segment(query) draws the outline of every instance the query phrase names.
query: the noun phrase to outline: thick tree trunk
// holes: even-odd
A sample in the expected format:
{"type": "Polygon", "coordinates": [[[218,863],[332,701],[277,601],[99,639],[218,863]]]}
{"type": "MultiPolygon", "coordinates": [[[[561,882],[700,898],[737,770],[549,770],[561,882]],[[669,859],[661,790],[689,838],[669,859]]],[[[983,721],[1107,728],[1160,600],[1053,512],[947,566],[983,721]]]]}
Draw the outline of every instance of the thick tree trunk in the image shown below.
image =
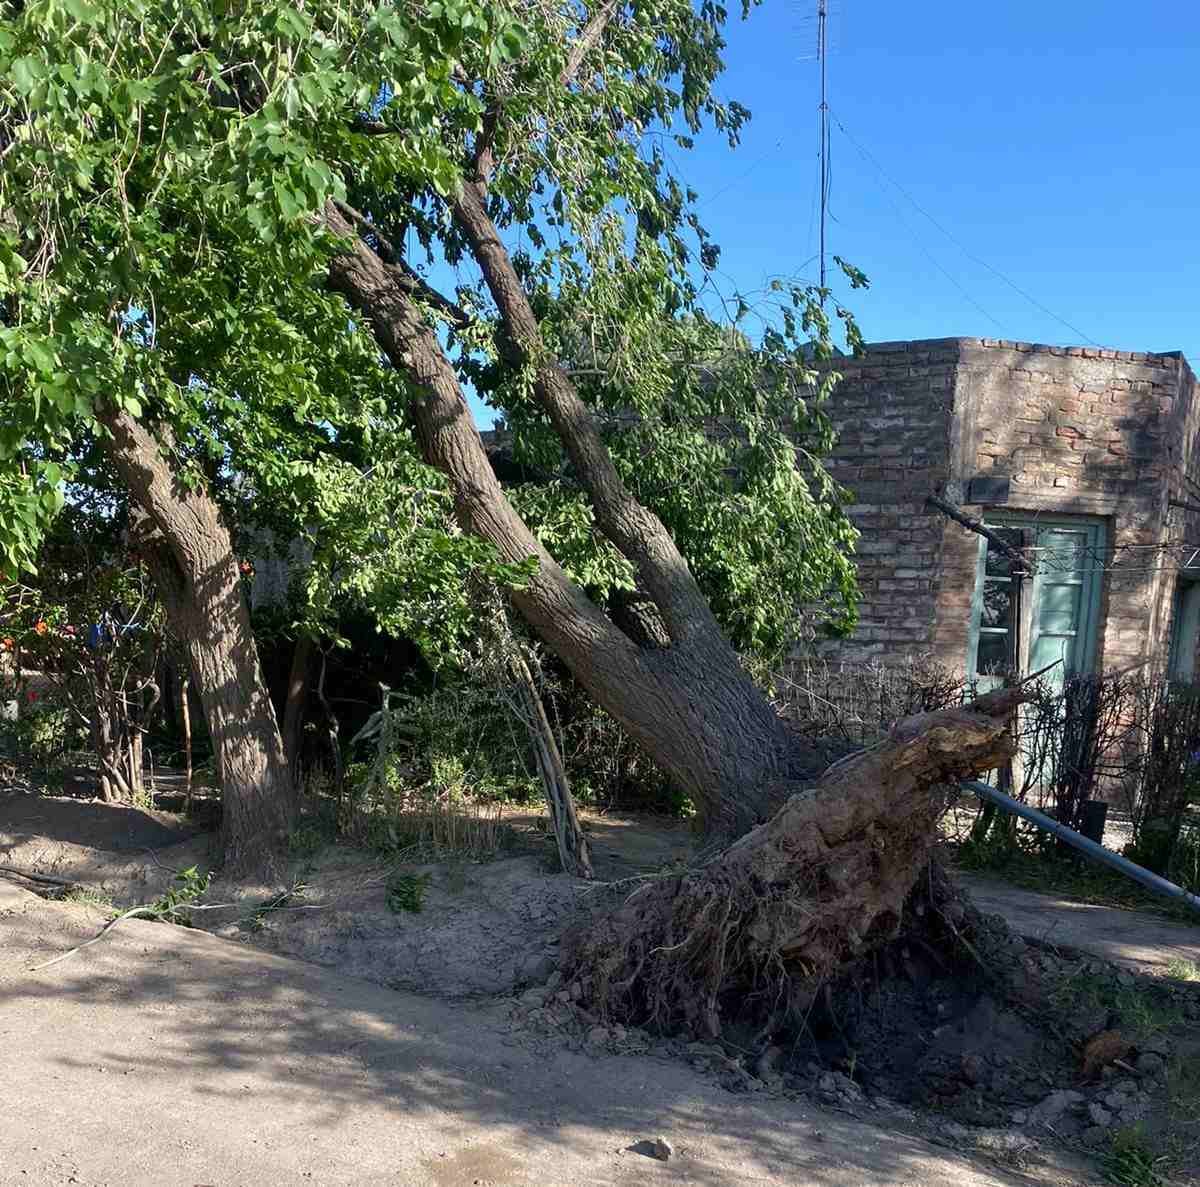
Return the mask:
{"type": "Polygon", "coordinates": [[[943,785],[1000,765],[1013,751],[1007,716],[1022,692],[1006,690],[981,699],[968,709],[948,709],[904,720],[884,742],[834,764],[812,788],[796,790],[771,820],[748,833],[712,861],[685,874],[648,882],[583,936],[567,959],[567,975],[581,982],[582,1004],[611,1017],[714,1037],[733,1013],[769,1029],[808,1009],[815,989],[850,961],[896,935],[904,922],[903,905],[929,858],[944,800],[943,785]]]}
{"type": "MultiPolygon", "coordinates": [[[[655,599],[671,638],[670,647],[643,647],[622,631],[566,575],[513,509],[491,468],[453,368],[411,296],[403,277],[360,240],[331,263],[330,282],[367,318],[382,349],[409,376],[418,392],[410,407],[426,460],[449,475],[459,524],[494,545],[502,558],[513,563],[536,557],[539,569],[526,586],[511,593],[512,603],[594,699],[616,718],[695,803],[710,831],[735,837],[770,814],[769,786],[793,772],[795,740],[741,666],[737,656],[718,629],[684,562],[662,525],[624,491],[614,473],[604,478],[603,524],[637,556],[645,587],[655,599]]],[[[330,229],[350,239],[352,225],[331,205],[324,218],[330,229]]],[[[565,428],[586,433],[586,411],[581,406],[564,411],[565,428]]],[[[602,444],[588,436],[582,459],[601,465],[602,444]]]]}
{"type": "Polygon", "coordinates": [[[285,755],[294,786],[300,787],[302,730],[307,699],[313,645],[310,637],[302,635],[296,641],[293,651],[283,718],[282,735],[285,755]]]}
{"type": "Polygon", "coordinates": [[[185,648],[207,720],[223,794],[222,838],[227,868],[242,871],[267,868],[284,846],[294,817],[295,802],[276,718],[262,675],[230,536],[213,501],[201,487],[186,487],[176,480],[158,442],[141,423],[120,409],[104,407],[98,417],[109,433],[103,446],[129,490],[142,552],[156,581],[172,631],[185,648]]]}

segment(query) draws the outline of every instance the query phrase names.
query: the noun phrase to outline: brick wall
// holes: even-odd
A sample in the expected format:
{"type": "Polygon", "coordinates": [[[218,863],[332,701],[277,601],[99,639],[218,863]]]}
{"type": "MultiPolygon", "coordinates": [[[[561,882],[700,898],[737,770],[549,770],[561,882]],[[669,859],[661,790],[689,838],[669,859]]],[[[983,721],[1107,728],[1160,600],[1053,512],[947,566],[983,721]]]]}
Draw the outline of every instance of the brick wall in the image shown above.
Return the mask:
{"type": "Polygon", "coordinates": [[[849,514],[863,535],[858,546],[858,576],[861,595],[860,625],[853,639],[830,648],[842,658],[861,659],[884,655],[928,653],[934,642],[936,585],[943,539],[940,523],[923,508],[926,495],[949,475],[953,420],[953,380],[958,361],[958,340],[874,344],[865,358],[838,361],[843,378],[831,400],[831,411],[840,435],[828,467],[835,478],[854,494],[849,514]]]}
{"type": "Polygon", "coordinates": [[[853,640],[836,648],[840,656],[931,654],[944,663],[960,667],[965,657],[979,538],[924,507],[923,500],[941,482],[990,475],[1009,477],[1012,489],[1004,511],[1099,517],[1106,521],[1116,564],[1102,579],[1098,663],[1117,666],[1165,654],[1175,576],[1152,549],[1179,529],[1167,517],[1168,487],[1192,490],[1200,503],[1200,419],[1194,379],[1182,356],[1043,346],[999,340],[961,338],[873,345],[865,357],[843,367],[846,378],[831,400],[831,411],[842,437],[830,469],[856,496],[850,513],[864,535],[860,543],[863,627],[853,640]]]}

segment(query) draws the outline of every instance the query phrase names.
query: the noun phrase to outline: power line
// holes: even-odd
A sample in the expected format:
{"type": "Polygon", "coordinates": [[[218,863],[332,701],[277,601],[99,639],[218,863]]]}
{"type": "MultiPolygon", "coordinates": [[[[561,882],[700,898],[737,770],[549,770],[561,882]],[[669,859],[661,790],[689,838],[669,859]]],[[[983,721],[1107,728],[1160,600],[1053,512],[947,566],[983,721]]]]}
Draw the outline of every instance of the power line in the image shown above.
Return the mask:
{"type": "Polygon", "coordinates": [[[910,204],[969,259],[988,270],[1041,312],[1064,326],[1079,339],[1093,346],[1100,345],[1081,330],[1037,300],[989,262],[977,256],[938,220],[918,203],[914,197],[884,169],[878,161],[849,131],[837,116],[831,116],[839,129],[886,181],[901,193],[910,204]]]}
{"type": "MultiPolygon", "coordinates": [[[[927,247],[921,237],[905,217],[898,203],[889,190],[880,183],[879,188],[902,227],[907,231],[914,244],[934,268],[944,276],[956,289],[965,300],[997,328],[1003,336],[1006,331],[1002,323],[977,301],[959,280],[944,267],[927,247]]],[[[864,153],[864,159],[869,165],[873,165],[872,159],[864,153]]]]}

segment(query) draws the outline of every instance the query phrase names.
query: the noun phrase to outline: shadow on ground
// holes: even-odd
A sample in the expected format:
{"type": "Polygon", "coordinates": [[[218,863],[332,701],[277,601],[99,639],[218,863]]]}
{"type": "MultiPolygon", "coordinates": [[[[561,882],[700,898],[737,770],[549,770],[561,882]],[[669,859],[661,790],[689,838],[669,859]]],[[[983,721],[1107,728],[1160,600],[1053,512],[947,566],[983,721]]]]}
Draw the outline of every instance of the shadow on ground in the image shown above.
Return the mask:
{"type": "Polygon", "coordinates": [[[903,1134],[814,1110],[804,1103],[729,1094],[683,1065],[641,1057],[587,1054],[533,1042],[509,1030],[504,1005],[457,1006],[394,992],[186,929],[131,919],[104,941],[43,972],[27,968],[96,933],[98,913],[44,901],[0,884],[0,1041],[6,1050],[6,1106],[0,1113],[0,1183],[105,1182],[171,1184],[570,1184],[690,1183],[699,1185],[884,1183],[984,1187],[1021,1181],[903,1134]],[[675,1147],[670,1162],[658,1162],[630,1148],[660,1135],[675,1147]]]}

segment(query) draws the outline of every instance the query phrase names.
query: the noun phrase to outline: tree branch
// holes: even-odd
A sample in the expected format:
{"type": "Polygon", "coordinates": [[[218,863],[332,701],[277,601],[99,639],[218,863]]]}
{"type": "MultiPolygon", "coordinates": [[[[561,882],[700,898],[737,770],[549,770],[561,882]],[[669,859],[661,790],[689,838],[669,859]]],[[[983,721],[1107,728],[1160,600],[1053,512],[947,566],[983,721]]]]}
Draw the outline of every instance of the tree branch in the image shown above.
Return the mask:
{"type": "Polygon", "coordinates": [[[1031,567],[1026,556],[979,520],[967,514],[935,494],[930,494],[925,502],[969,530],[983,537],[1009,559],[1014,564],[1014,575],[1018,576],[1031,574],[1031,567]]]}
{"type": "Polygon", "coordinates": [[[413,297],[437,309],[454,328],[462,330],[471,324],[472,319],[465,309],[430,285],[404,260],[403,256],[375,224],[362,213],[343,201],[334,201],[339,212],[360,231],[360,235],[373,235],[383,250],[377,252],[381,260],[396,273],[399,282],[413,297]]]}
{"type": "Polygon", "coordinates": [[[637,568],[640,584],[657,605],[672,641],[678,642],[686,635],[705,635],[716,650],[728,649],[730,664],[738,663],[674,539],[656,515],[636,499],[620,477],[593,418],[570,378],[545,347],[537,318],[521,280],[475,185],[466,185],[450,200],[454,217],[482,271],[515,354],[532,371],[534,391],[559,436],[594,509],[598,527],[637,568]]]}
{"type": "Polygon", "coordinates": [[[575,82],[579,71],[587,54],[598,44],[607,26],[619,7],[619,0],[606,0],[592,16],[571,49],[568,59],[559,80],[561,85],[568,86],[575,82]]]}

